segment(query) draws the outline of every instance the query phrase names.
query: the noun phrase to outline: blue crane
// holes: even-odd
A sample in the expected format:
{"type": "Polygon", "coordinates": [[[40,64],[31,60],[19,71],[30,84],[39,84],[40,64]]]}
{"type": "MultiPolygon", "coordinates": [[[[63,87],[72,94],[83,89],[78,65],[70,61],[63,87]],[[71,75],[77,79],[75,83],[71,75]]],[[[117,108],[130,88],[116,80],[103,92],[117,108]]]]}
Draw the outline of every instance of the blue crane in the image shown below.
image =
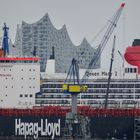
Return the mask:
{"type": "Polygon", "coordinates": [[[107,29],[102,39],[101,40],[99,45],[93,57],[90,62],[86,71],[80,83],[81,84],[86,83],[87,79],[88,79],[87,74],[88,72],[89,74],[92,70],[92,67],[95,66],[101,55],[101,54],[103,51],[108,41],[114,30],[117,25],[117,23],[119,19],[123,9],[125,5],[125,3],[122,3],[121,5],[114,15],[111,19],[110,21],[109,19],[109,24],[107,29]]]}
{"type": "MultiPolygon", "coordinates": [[[[88,78],[89,77],[85,74],[88,72],[89,74],[92,70],[92,67],[95,66],[95,65],[99,59],[110,37],[113,32],[113,31],[116,26],[122,11],[125,5],[125,3],[122,3],[118,10],[117,10],[112,18],[109,22],[109,25],[94,55],[90,62],[86,71],[82,79],[80,81],[79,78],[79,70],[77,61],[73,58],[72,62],[70,67],[64,84],[62,88],[64,93],[71,94],[71,112],[69,112],[66,116],[66,125],[68,126],[68,130],[70,133],[70,134],[72,137],[79,132],[83,132],[82,133],[83,136],[86,140],[89,134],[87,134],[86,127],[87,122],[86,121],[82,121],[82,117],[78,116],[77,111],[77,97],[79,93],[84,92],[88,89],[87,88],[86,82],[88,78]],[[81,124],[84,123],[83,125],[81,124]],[[74,128],[75,125],[75,130],[74,128]]],[[[110,75],[108,81],[108,89],[107,89],[109,92],[109,87],[111,75],[111,71],[112,67],[113,58],[112,58],[110,70],[110,75]]],[[[105,107],[107,107],[108,93],[108,91],[106,97],[105,103],[106,101],[105,107]]],[[[115,39],[114,38],[114,43],[112,53],[113,55],[115,43],[115,39]]]]}
{"type": "Polygon", "coordinates": [[[9,55],[9,47],[8,38],[9,40],[8,33],[9,27],[6,26],[6,23],[4,23],[4,27],[3,28],[4,32],[3,41],[3,47],[2,48],[4,52],[4,56],[9,55]]]}

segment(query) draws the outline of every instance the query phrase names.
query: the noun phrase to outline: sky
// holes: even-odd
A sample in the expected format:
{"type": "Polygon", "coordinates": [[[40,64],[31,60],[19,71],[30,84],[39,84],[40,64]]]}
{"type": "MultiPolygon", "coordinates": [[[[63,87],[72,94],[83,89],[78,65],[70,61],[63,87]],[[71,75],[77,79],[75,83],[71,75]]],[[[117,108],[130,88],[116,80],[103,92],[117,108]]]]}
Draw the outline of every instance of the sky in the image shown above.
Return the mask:
{"type": "MultiPolygon", "coordinates": [[[[0,26],[2,30],[3,23],[6,22],[10,29],[9,31],[9,35],[13,42],[14,42],[16,31],[17,24],[21,24],[23,20],[28,23],[33,23],[37,21],[43,17],[47,12],[54,26],[59,30],[65,23],[69,35],[72,41],[75,45],[79,45],[85,37],[93,47],[97,45],[96,40],[92,41],[97,34],[99,32],[114,13],[120,6],[122,2],[127,3],[122,13],[117,26],[113,34],[117,35],[116,44],[116,59],[118,58],[120,61],[115,64],[121,64],[120,60],[121,61],[117,53],[117,50],[120,50],[120,52],[124,53],[126,47],[131,46],[134,39],[136,38],[140,39],[140,0],[0,0],[0,26]]],[[[113,38],[111,37],[106,47],[102,56],[103,58],[107,55],[110,56],[110,51],[113,43],[113,38]]],[[[4,33],[0,30],[0,37],[4,33]]],[[[100,43],[103,35],[98,39],[100,43]]],[[[105,59],[104,62],[109,62],[109,59],[105,59]]]]}

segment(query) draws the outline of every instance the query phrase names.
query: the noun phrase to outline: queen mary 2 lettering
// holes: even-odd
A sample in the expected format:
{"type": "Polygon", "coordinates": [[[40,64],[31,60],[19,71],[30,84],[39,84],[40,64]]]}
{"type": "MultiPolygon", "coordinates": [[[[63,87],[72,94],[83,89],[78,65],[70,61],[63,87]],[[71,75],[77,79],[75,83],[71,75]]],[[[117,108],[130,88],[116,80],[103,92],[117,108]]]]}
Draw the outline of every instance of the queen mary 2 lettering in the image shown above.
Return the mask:
{"type": "MultiPolygon", "coordinates": [[[[80,69],[79,71],[80,79],[82,79],[84,75],[85,74],[88,79],[101,79],[108,78],[109,74],[109,72],[105,69],[94,69],[87,71],[85,70],[87,69],[80,69]]],[[[113,71],[112,74],[112,78],[119,78],[120,72],[116,71],[113,71]]]]}
{"type": "Polygon", "coordinates": [[[40,124],[39,122],[24,122],[20,119],[15,119],[15,135],[18,136],[24,136],[25,140],[27,137],[28,136],[33,136],[35,140],[36,139],[37,139],[39,135],[42,136],[48,136],[52,138],[50,139],[54,139],[56,135],[57,136],[60,136],[60,119],[58,119],[58,122],[50,123],[46,118],[45,120],[43,119],[40,120],[40,124]]]}

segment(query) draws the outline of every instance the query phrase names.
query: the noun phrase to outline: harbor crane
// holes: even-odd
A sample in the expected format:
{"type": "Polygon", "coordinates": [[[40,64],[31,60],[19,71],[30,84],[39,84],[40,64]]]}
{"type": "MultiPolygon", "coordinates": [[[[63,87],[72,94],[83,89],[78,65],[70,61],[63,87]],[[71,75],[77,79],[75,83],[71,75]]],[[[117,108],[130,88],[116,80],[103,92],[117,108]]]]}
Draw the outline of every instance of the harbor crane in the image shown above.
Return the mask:
{"type": "MultiPolygon", "coordinates": [[[[76,134],[77,134],[76,130],[78,130],[80,128],[82,128],[81,130],[84,137],[88,137],[87,136],[87,135],[85,136],[85,130],[83,130],[84,127],[80,126],[83,121],[82,122],[79,118],[77,114],[77,97],[79,93],[86,92],[87,88],[86,82],[88,79],[87,73],[89,73],[92,71],[92,67],[95,66],[95,65],[99,59],[106,45],[114,30],[117,25],[119,19],[123,9],[125,5],[125,3],[122,3],[118,10],[117,10],[113,16],[109,21],[109,24],[105,33],[102,39],[101,40],[99,45],[94,55],[89,64],[87,69],[86,70],[84,75],[80,81],[79,76],[79,72],[78,63],[73,57],[73,59],[66,78],[65,83],[64,83],[62,88],[64,93],[67,94],[71,94],[72,99],[71,104],[71,112],[66,117],[66,121],[70,127],[71,130],[72,128],[75,123],[75,120],[77,123],[78,119],[79,119],[79,125],[76,125],[78,128],[77,128],[73,129],[73,133],[76,134]]],[[[106,98],[106,102],[107,104],[107,100],[106,98]]],[[[71,135],[73,135],[72,133],[71,135]]],[[[85,123],[86,125],[86,122],[85,123]]]]}
{"type": "Polygon", "coordinates": [[[9,55],[9,47],[8,42],[9,38],[8,37],[8,33],[9,27],[6,26],[6,23],[4,23],[4,27],[3,28],[4,32],[2,44],[2,49],[0,49],[0,58],[2,56],[7,57],[5,56],[9,55]]]}

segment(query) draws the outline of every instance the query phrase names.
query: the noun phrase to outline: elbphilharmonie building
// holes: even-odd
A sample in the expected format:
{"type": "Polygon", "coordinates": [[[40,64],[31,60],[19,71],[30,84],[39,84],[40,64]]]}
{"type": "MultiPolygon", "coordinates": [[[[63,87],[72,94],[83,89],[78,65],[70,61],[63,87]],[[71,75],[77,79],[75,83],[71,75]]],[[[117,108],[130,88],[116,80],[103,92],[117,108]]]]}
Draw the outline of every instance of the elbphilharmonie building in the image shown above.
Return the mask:
{"type": "MultiPolygon", "coordinates": [[[[47,13],[46,15],[42,17],[39,21],[35,22],[36,23],[29,24],[23,21],[21,25],[17,27],[16,37],[15,39],[14,48],[12,48],[12,52],[15,56],[17,53],[21,55],[30,56],[32,55],[35,48],[36,48],[36,55],[40,57],[41,69],[42,72],[45,71],[47,59],[49,59],[51,54],[52,54],[52,48],[54,48],[55,62],[55,72],[59,73],[68,72],[68,70],[70,66],[72,58],[74,58],[78,61],[80,69],[81,68],[87,68],[89,63],[93,56],[95,52],[95,49],[88,43],[86,39],[83,39],[83,40],[80,45],[77,46],[73,44],[69,36],[65,25],[60,29],[56,29],[52,23],[47,13]]],[[[100,66],[100,62],[98,61],[95,67],[99,67],[100,66]]]]}

